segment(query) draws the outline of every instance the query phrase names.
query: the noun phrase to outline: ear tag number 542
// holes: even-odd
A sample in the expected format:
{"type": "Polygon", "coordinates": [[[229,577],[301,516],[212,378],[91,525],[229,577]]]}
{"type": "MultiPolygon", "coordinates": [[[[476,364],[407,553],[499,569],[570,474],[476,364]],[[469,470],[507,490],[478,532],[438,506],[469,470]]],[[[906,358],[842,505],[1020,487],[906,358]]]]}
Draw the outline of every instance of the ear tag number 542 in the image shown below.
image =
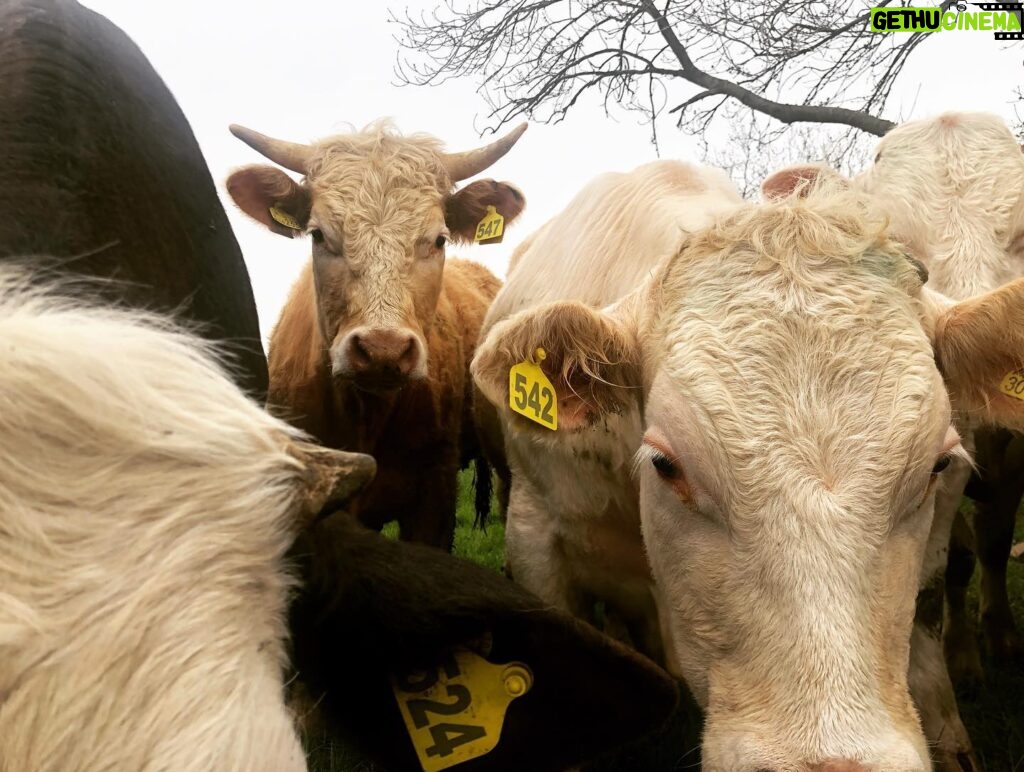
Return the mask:
{"type": "Polygon", "coordinates": [[[542,370],[539,363],[547,356],[542,348],[537,348],[534,361],[527,361],[517,364],[510,369],[509,379],[509,405],[512,410],[551,430],[557,430],[557,396],[553,386],[542,370]]]}
{"type": "Polygon", "coordinates": [[[406,727],[424,772],[436,772],[486,754],[493,750],[499,741],[507,709],[510,703],[530,690],[533,680],[532,671],[523,663],[493,664],[469,650],[459,650],[446,661],[428,671],[392,677],[392,686],[406,727]]]}

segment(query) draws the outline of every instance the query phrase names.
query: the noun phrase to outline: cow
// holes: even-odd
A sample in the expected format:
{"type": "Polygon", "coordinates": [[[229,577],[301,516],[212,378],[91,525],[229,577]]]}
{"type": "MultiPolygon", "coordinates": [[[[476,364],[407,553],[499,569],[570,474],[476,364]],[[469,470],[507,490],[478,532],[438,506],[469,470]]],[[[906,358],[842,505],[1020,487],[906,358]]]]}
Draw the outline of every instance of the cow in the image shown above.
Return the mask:
{"type": "MultiPolygon", "coordinates": [[[[872,196],[891,218],[893,230],[920,257],[928,288],[959,301],[989,292],[1024,273],[1024,254],[1019,243],[1024,229],[1024,161],[1012,133],[998,116],[984,113],[950,113],[902,124],[887,134],[877,146],[871,167],[847,181],[829,167],[810,165],[782,169],[765,181],[763,188],[768,195],[786,194],[799,184],[814,185],[820,178],[852,186],[872,196]]],[[[975,559],[969,550],[970,535],[958,509],[973,468],[981,476],[972,487],[982,491],[975,520],[977,542],[982,565],[982,622],[994,656],[1011,656],[1020,644],[1006,594],[1005,573],[1015,517],[1024,484],[1024,447],[1019,434],[987,425],[966,406],[954,404],[956,427],[974,458],[954,458],[939,479],[934,520],[925,559],[913,638],[910,681],[938,767],[954,771],[975,767],[971,741],[960,717],[952,684],[979,678],[981,670],[976,641],[967,624],[964,611],[966,587],[975,559]],[[943,625],[943,596],[947,617],[943,625]]]]}
{"type": "Polygon", "coordinates": [[[523,194],[507,183],[479,179],[453,193],[454,183],[478,174],[501,158],[522,134],[525,124],[484,148],[461,153],[443,154],[437,141],[425,136],[401,136],[385,121],[357,133],[332,137],[307,146],[277,140],[235,125],[231,132],[280,166],[305,175],[299,184],[277,167],[256,164],[233,172],[226,187],[242,211],[274,232],[290,237],[310,235],[313,253],[293,289],[269,340],[270,407],[330,447],[370,453],[378,460],[380,475],[353,507],[365,524],[378,528],[398,515],[401,538],[450,549],[453,541],[458,468],[470,458],[477,458],[477,483],[488,485],[478,499],[478,518],[488,510],[490,473],[479,448],[472,415],[472,384],[467,371],[486,309],[501,283],[478,263],[446,258],[445,244],[472,242],[489,209],[504,217],[506,227],[524,208],[523,194]]]}
{"type": "Polygon", "coordinates": [[[0,271],[0,387],[5,405],[0,422],[0,500],[3,512],[0,557],[0,770],[98,770],[306,770],[305,758],[283,690],[289,596],[293,583],[285,555],[305,522],[373,477],[371,457],[319,449],[246,397],[228,377],[202,341],[145,312],[96,307],[32,287],[29,274],[6,264],[0,271]]]}
{"type": "Polygon", "coordinates": [[[15,0],[2,4],[0,65],[0,134],[5,150],[0,159],[0,260],[27,255],[45,256],[52,271],[91,279],[91,292],[113,302],[167,312],[189,320],[207,339],[219,341],[232,356],[235,379],[255,398],[264,399],[267,386],[267,364],[260,337],[258,317],[246,267],[208,169],[183,112],[137,46],[104,18],[73,3],[15,0]],[[87,77],[86,72],[103,73],[103,77],[87,77]]]}
{"type": "Polygon", "coordinates": [[[982,411],[992,423],[1020,426],[1024,404],[998,393],[999,380],[1015,366],[1024,340],[1024,281],[958,304],[925,290],[917,262],[888,232],[886,218],[863,193],[821,185],[805,197],[744,204],[723,173],[667,160],[594,181],[536,234],[494,302],[471,369],[478,387],[501,412],[513,481],[507,518],[513,577],[561,608],[587,611],[590,599],[641,581],[647,555],[669,660],[706,711],[702,767],[709,770],[929,769],[929,751],[907,687],[907,669],[916,590],[932,517],[937,475],[962,448],[951,422],[950,400],[982,411]],[[558,399],[556,431],[510,408],[510,370],[523,364],[541,369],[558,399]]]}
{"type": "MultiPolygon", "coordinates": [[[[960,300],[979,295],[1024,274],[1024,158],[1012,133],[1000,117],[986,113],[947,113],[934,118],[904,123],[886,135],[877,147],[873,165],[855,178],[853,183],[875,196],[891,212],[895,226],[922,243],[922,253],[930,275],[928,286],[949,297],[960,300]]],[[[975,427],[969,414],[958,419],[958,427],[965,436],[974,430],[975,460],[980,479],[975,526],[978,556],[981,566],[981,623],[992,657],[1005,660],[1022,654],[1024,646],[1013,619],[1006,590],[1006,565],[1012,543],[1016,514],[1024,487],[1024,439],[1003,430],[975,427]]],[[[968,678],[980,674],[976,641],[967,623],[964,607],[965,588],[973,570],[974,557],[953,550],[947,578],[948,620],[944,643],[954,674],[968,678]]],[[[955,514],[964,488],[962,480],[949,488],[946,507],[955,514]]],[[[969,471],[965,467],[957,477],[965,478],[969,471]]]]}
{"type": "Polygon", "coordinates": [[[584,724],[563,727],[568,744],[552,751],[554,763],[577,764],[657,727],[674,708],[678,690],[666,675],[637,655],[574,622],[502,578],[435,550],[397,543],[358,527],[338,509],[373,477],[370,457],[323,448],[258,406],[266,372],[248,280],[198,146],[176,102],[134,43],[108,20],[70,1],[34,0],[5,4],[0,12],[0,125],[5,152],[1,190],[12,214],[0,229],[0,588],[0,771],[183,770],[305,770],[306,764],[284,692],[296,669],[325,705],[361,706],[353,719],[332,707],[330,730],[340,734],[347,719],[359,725],[370,752],[381,758],[410,757],[412,747],[395,703],[378,697],[406,666],[434,667],[465,647],[498,663],[519,659],[534,672],[533,689],[509,707],[500,744],[477,764],[508,765],[533,745],[554,746],[556,733],[531,718],[570,711],[567,695],[591,691],[584,724]],[[639,700],[635,712],[622,710],[627,694],[639,700]],[[354,658],[329,661],[317,649],[354,658]],[[174,247],[145,241],[155,233],[174,247]]]}

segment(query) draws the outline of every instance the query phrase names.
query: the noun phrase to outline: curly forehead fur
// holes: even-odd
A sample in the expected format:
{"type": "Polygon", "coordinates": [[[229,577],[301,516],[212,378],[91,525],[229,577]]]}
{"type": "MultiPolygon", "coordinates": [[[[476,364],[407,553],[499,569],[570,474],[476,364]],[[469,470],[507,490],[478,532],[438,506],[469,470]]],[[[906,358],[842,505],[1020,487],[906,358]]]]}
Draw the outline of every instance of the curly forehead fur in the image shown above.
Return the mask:
{"type": "Polygon", "coordinates": [[[359,132],[326,138],[313,145],[313,155],[305,178],[313,190],[316,206],[344,224],[345,240],[365,234],[379,238],[397,234],[408,235],[410,230],[421,227],[431,208],[440,206],[445,195],[451,191],[453,184],[440,157],[442,142],[424,134],[402,135],[386,120],[373,123],[359,132]]]}
{"type": "MultiPolygon", "coordinates": [[[[766,272],[778,269],[792,281],[807,287],[806,279],[815,271],[826,265],[860,265],[870,272],[887,276],[908,292],[916,292],[922,283],[913,264],[908,261],[905,249],[889,235],[889,219],[871,203],[871,199],[838,183],[820,182],[812,187],[804,183],[789,196],[763,204],[746,206],[721,217],[708,228],[695,234],[685,246],[684,253],[688,258],[712,254],[728,260],[739,254],[755,255],[755,271],[766,272]]],[[[679,261],[675,261],[667,267],[667,282],[678,273],[679,261]]]]}
{"type": "MultiPolygon", "coordinates": [[[[828,487],[864,479],[865,465],[849,451],[851,433],[862,437],[888,459],[895,452],[904,456],[920,443],[918,419],[936,409],[925,397],[938,387],[929,342],[917,320],[921,278],[899,244],[888,237],[886,217],[872,209],[867,198],[850,190],[819,188],[804,198],[796,196],[771,203],[747,206],[717,220],[711,227],[694,235],[665,269],[662,281],[654,286],[659,297],[647,368],[661,364],[669,378],[688,383],[697,404],[705,405],[721,444],[735,453],[747,444],[753,475],[743,493],[752,498],[767,464],[758,449],[767,437],[776,436],[779,462],[828,487]]],[[[903,470],[897,464],[890,469],[872,469],[877,478],[895,484],[903,470]]],[[[717,468],[744,469],[735,457],[717,468]]],[[[888,509],[886,496],[878,497],[878,510],[888,509]]]]}

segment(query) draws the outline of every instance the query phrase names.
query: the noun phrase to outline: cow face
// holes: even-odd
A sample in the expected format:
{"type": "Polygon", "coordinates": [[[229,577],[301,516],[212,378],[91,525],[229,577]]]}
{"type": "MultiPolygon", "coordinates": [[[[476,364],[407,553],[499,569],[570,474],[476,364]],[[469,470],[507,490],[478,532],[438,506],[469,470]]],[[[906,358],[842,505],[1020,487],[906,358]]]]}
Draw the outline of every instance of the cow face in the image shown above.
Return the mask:
{"type": "Polygon", "coordinates": [[[478,225],[492,206],[509,223],[524,207],[523,195],[513,186],[491,180],[476,181],[453,193],[453,183],[482,171],[507,152],[525,129],[525,124],[488,147],[462,154],[443,154],[437,141],[426,137],[401,137],[382,124],[361,133],[331,138],[308,147],[281,143],[237,126],[232,128],[236,135],[278,163],[306,175],[301,185],[274,167],[249,167],[233,173],[227,183],[228,190],[241,209],[274,231],[290,237],[310,235],[319,325],[328,347],[332,374],[368,391],[389,391],[428,374],[427,341],[441,289],[447,241],[472,242],[478,225]]]}
{"type": "Polygon", "coordinates": [[[1013,425],[1024,420],[1024,402],[1000,394],[999,384],[1024,349],[1024,283],[1013,284],[992,295],[949,307],[922,289],[919,269],[885,233],[885,220],[850,191],[818,191],[805,198],[744,207],[690,238],[648,284],[609,309],[598,311],[573,302],[531,309],[495,325],[473,360],[473,373],[483,393],[499,407],[508,406],[509,368],[544,347],[544,366],[559,396],[559,429],[554,433],[509,413],[514,431],[535,432],[540,442],[566,441],[628,408],[642,408],[646,433],[636,461],[644,541],[680,669],[707,713],[703,758],[706,770],[802,769],[817,764],[859,762],[887,769],[923,770],[929,757],[907,689],[908,645],[921,562],[932,514],[936,472],[959,446],[950,426],[950,401],[982,411],[988,420],[1013,425]]]}

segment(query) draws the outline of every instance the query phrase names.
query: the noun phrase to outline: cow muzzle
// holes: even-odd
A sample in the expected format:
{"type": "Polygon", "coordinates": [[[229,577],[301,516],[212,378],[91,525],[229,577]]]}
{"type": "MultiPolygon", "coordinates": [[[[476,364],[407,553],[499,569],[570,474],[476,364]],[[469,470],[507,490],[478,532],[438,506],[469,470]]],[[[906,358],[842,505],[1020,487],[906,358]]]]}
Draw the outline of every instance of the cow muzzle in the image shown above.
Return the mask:
{"type": "Polygon", "coordinates": [[[426,357],[422,340],[409,328],[376,328],[360,327],[349,332],[332,350],[332,368],[334,376],[351,381],[358,388],[372,392],[385,392],[401,388],[410,380],[426,377],[426,357]]]}

